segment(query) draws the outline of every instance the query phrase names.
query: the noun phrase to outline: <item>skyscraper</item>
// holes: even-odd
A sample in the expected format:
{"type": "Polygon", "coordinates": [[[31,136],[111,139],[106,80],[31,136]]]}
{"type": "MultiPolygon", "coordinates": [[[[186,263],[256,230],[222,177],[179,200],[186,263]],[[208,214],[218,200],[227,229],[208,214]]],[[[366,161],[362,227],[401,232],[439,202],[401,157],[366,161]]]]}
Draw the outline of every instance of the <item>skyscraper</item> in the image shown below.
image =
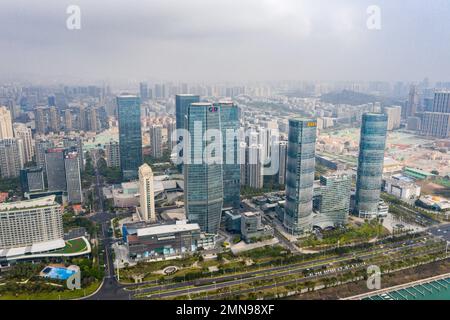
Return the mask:
{"type": "Polygon", "coordinates": [[[66,191],[66,178],[64,158],[64,149],[60,148],[53,148],[45,150],[45,160],[46,170],[48,189],[50,191],[66,191]]]}
{"type": "MultiPolygon", "coordinates": [[[[188,106],[192,103],[196,103],[200,101],[199,95],[185,94],[176,95],[176,130],[188,129],[185,124],[187,119],[188,106]]],[[[180,143],[183,138],[178,131],[178,139],[173,143],[180,143]]],[[[179,156],[181,158],[183,158],[183,152],[181,149],[179,156]]],[[[178,166],[180,172],[182,167],[183,166],[178,166]]]]}
{"type": "Polygon", "coordinates": [[[139,179],[140,201],[140,210],[141,218],[146,221],[156,222],[155,203],[153,173],[151,168],[148,164],[144,164],[139,167],[139,179]]]}
{"type": "Polygon", "coordinates": [[[147,101],[149,97],[149,92],[147,83],[143,82],[141,82],[140,85],[140,97],[142,101],[147,101]]]}
{"type": "Polygon", "coordinates": [[[13,132],[12,123],[11,112],[5,107],[0,107],[0,139],[5,139],[12,138],[14,137],[13,132]]]}
{"type": "Polygon", "coordinates": [[[315,148],[317,125],[317,120],[301,119],[289,119],[289,128],[286,179],[286,201],[284,219],[283,223],[288,232],[296,235],[308,232],[311,228],[311,221],[313,193],[313,187],[315,167],[315,148]]]}
{"type": "Polygon", "coordinates": [[[120,159],[122,175],[125,180],[130,180],[138,178],[138,169],[142,162],[142,145],[141,120],[140,99],[134,95],[122,95],[117,97],[119,128],[119,137],[120,159]]]}
{"type": "Polygon", "coordinates": [[[66,191],[67,189],[68,202],[72,204],[77,204],[82,203],[82,193],[80,171],[78,153],[75,148],[73,148],[64,150],[64,162],[66,182],[67,186],[66,191]]]}
{"type": "Polygon", "coordinates": [[[161,125],[153,125],[150,130],[151,141],[151,145],[152,157],[156,159],[160,159],[163,155],[162,140],[162,129],[163,129],[161,125]]]}
{"type": "Polygon", "coordinates": [[[365,113],[362,118],[361,134],[359,148],[356,190],[355,199],[355,213],[361,217],[373,218],[377,216],[381,190],[384,158],[387,130],[387,117],[385,114],[365,113]]]}
{"type": "Polygon", "coordinates": [[[239,130],[240,126],[239,119],[239,111],[238,107],[235,103],[226,101],[214,105],[219,108],[220,112],[222,133],[223,151],[223,176],[224,202],[223,207],[228,208],[239,209],[240,205],[240,180],[239,137],[239,130]]]}
{"type": "Polygon", "coordinates": [[[46,150],[54,147],[54,145],[53,141],[49,140],[36,140],[35,142],[35,146],[36,162],[37,166],[43,168],[44,172],[46,172],[45,155],[46,150]]]}
{"type": "MultiPolygon", "coordinates": [[[[202,156],[206,148],[218,140],[212,141],[212,137],[206,141],[203,138],[207,130],[211,129],[220,132],[221,128],[220,123],[220,111],[218,107],[214,106],[210,103],[191,103],[187,112],[187,128],[191,134],[185,158],[189,157],[189,163],[184,162],[185,190],[185,205],[186,215],[191,223],[198,223],[202,231],[208,233],[217,234],[219,229],[223,202],[223,177],[222,164],[213,161],[218,157],[214,157],[212,153],[205,152],[205,157],[202,156]]],[[[216,149],[215,153],[222,151],[222,145],[218,144],[216,149]]]]}
{"type": "Polygon", "coordinates": [[[417,86],[414,85],[410,87],[409,98],[405,106],[402,110],[402,116],[405,120],[409,117],[415,116],[415,115],[419,110],[420,99],[419,97],[418,90],[417,86]]]}

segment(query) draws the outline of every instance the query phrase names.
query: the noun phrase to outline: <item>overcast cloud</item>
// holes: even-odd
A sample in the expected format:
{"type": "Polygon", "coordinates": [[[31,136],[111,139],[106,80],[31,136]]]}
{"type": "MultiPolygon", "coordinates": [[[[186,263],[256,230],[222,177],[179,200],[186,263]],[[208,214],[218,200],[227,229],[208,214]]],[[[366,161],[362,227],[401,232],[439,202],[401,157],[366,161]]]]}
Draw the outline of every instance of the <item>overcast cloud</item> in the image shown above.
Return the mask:
{"type": "Polygon", "coordinates": [[[213,81],[284,80],[418,80],[427,76],[434,80],[450,80],[450,1],[444,0],[249,0],[0,0],[0,78],[7,79],[40,80],[45,83],[63,79],[93,81],[125,79],[136,80],[213,81]],[[81,30],[70,31],[66,27],[66,8],[73,3],[81,8],[81,30]],[[369,5],[378,5],[381,9],[381,31],[368,30],[366,26],[367,15],[366,10],[369,5]]]}

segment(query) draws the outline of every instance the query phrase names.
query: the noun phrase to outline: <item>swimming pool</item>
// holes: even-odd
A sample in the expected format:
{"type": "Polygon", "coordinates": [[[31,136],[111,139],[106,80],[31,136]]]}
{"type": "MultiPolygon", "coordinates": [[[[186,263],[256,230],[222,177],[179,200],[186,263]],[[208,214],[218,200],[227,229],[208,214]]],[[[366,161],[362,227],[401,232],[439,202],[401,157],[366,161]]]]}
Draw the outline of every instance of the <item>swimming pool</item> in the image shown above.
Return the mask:
{"type": "Polygon", "coordinates": [[[71,276],[77,271],[59,267],[52,267],[48,266],[42,271],[43,275],[43,277],[48,278],[54,279],[65,280],[71,276]]]}

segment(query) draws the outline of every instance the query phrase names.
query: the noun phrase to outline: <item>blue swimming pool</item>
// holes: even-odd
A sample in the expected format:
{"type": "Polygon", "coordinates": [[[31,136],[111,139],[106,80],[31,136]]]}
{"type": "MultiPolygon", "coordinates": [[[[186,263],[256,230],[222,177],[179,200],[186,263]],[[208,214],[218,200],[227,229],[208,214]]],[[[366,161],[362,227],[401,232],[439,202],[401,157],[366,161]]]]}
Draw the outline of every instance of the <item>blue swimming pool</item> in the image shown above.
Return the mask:
{"type": "Polygon", "coordinates": [[[64,268],[56,267],[46,267],[42,272],[44,273],[44,277],[54,279],[65,280],[75,273],[75,271],[64,268]]]}

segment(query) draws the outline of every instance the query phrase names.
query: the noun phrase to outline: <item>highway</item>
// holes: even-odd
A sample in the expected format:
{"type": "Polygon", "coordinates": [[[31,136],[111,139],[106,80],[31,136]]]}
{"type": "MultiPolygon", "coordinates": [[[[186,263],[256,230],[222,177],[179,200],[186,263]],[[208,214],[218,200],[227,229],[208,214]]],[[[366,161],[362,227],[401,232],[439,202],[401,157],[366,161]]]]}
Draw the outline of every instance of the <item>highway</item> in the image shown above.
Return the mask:
{"type": "Polygon", "coordinates": [[[379,255],[385,255],[421,246],[425,246],[423,242],[418,241],[407,245],[401,246],[397,243],[378,250],[366,252],[356,255],[351,254],[344,257],[337,257],[329,258],[303,263],[293,264],[248,272],[240,275],[233,275],[214,278],[206,278],[199,280],[180,283],[176,283],[160,286],[155,286],[148,288],[137,289],[135,292],[141,294],[149,293],[148,298],[157,298],[175,296],[185,294],[190,294],[207,290],[213,290],[233,285],[247,283],[262,280],[270,279],[277,276],[289,275],[293,273],[300,273],[307,269],[319,269],[332,263],[350,262],[355,259],[367,260],[379,255]],[[170,292],[162,293],[159,291],[166,291],[169,290],[175,290],[176,292],[170,292]],[[185,289],[185,287],[191,287],[185,289]]]}

